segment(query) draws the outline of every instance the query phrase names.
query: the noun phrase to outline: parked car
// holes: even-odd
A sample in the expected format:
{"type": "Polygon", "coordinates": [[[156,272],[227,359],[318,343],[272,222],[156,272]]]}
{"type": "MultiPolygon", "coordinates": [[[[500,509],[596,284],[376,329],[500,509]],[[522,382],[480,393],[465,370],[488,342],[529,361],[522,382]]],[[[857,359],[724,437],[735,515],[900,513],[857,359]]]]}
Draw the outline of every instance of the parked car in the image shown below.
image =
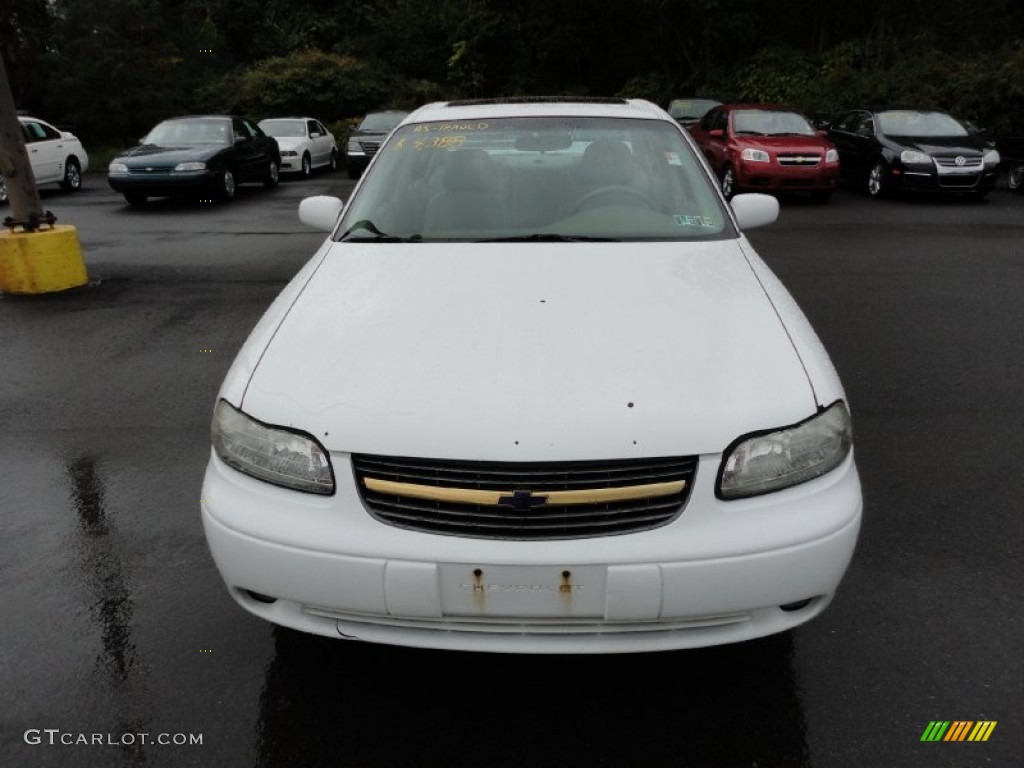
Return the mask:
{"type": "Polygon", "coordinates": [[[839,175],[839,157],[835,147],[799,113],[783,106],[763,104],[732,104],[713,108],[691,129],[692,135],[721,181],[723,192],[728,199],[738,191],[751,190],[770,192],[808,191],[814,199],[824,203],[830,198],[836,186],[839,175]]]}
{"type": "Polygon", "coordinates": [[[671,116],[684,127],[689,127],[697,123],[712,108],[723,103],[713,99],[673,99],[668,106],[668,111],[671,116]]]}
{"type": "Polygon", "coordinates": [[[405,111],[395,110],[385,110],[368,113],[350,135],[346,149],[346,166],[348,177],[352,179],[359,178],[388,134],[409,114],[405,111]]]}
{"type": "Polygon", "coordinates": [[[298,173],[305,177],[310,176],[313,169],[323,167],[333,171],[338,167],[338,150],[335,138],[320,121],[309,117],[264,119],[258,124],[265,134],[276,139],[281,155],[281,171],[298,173]]]}
{"type": "Polygon", "coordinates": [[[881,197],[894,190],[904,189],[949,191],[967,194],[977,199],[983,198],[994,186],[999,172],[1000,156],[983,135],[973,135],[962,123],[946,113],[930,109],[883,109],[851,109],[831,124],[828,135],[839,151],[843,177],[866,190],[871,197],[881,197]]]}
{"type": "Polygon", "coordinates": [[[1024,134],[1002,135],[998,140],[998,146],[1002,163],[1006,167],[1007,177],[1007,184],[1010,190],[1024,191],[1024,134]]]}
{"type": "Polygon", "coordinates": [[[768,194],[737,195],[729,206],[685,131],[653,103],[631,100],[510,100],[435,103],[415,111],[391,134],[348,203],[322,195],[301,202],[299,219],[331,234],[274,302],[236,356],[213,409],[212,450],[202,493],[201,513],[209,548],[232,597],[247,611],[275,623],[326,636],[422,647],[511,652],[625,652],[715,645],[786,631],[818,615],[832,598],[855,549],[862,507],[847,401],[830,360],[795,302],[754,251],[742,230],[774,221],[780,204],[768,194]]]}
{"type": "Polygon", "coordinates": [[[238,184],[258,182],[269,188],[278,185],[281,160],[277,142],[249,120],[240,116],[205,115],[173,118],[160,123],[143,138],[139,145],[124,152],[111,162],[108,169],[108,184],[134,206],[144,205],[150,197],[186,197],[230,200],[235,196],[238,184]]]}
{"type": "MultiPolygon", "coordinates": [[[[73,133],[60,130],[51,124],[36,117],[18,115],[30,162],[37,186],[56,183],[66,192],[75,192],[81,189],[84,174],[88,169],[88,156],[80,141],[73,133]]],[[[0,172],[0,203],[7,203],[8,195],[3,176],[0,172]]]]}

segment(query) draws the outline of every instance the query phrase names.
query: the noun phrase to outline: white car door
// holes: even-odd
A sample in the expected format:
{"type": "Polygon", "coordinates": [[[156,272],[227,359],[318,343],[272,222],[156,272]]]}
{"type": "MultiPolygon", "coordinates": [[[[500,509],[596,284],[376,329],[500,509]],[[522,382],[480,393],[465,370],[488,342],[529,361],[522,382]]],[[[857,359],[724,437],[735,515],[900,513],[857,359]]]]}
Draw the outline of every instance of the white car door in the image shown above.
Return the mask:
{"type": "Polygon", "coordinates": [[[45,124],[32,120],[24,120],[22,124],[25,135],[26,147],[37,184],[56,182],[62,181],[63,176],[64,140],[60,133],[45,124]]]}

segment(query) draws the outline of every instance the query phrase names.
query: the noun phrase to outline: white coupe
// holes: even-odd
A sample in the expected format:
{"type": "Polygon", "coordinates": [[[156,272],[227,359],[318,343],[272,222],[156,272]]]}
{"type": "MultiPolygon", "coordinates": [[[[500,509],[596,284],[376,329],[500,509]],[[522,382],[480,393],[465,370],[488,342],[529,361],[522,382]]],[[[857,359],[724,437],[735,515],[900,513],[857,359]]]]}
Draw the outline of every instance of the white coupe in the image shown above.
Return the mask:
{"type": "Polygon", "coordinates": [[[828,355],[792,298],[755,252],[742,230],[774,221],[779,209],[774,197],[738,194],[729,206],[687,133],[661,109],[645,101],[525,99],[439,103],[417,109],[390,135],[347,204],[329,196],[304,199],[299,218],[332,233],[261,318],[227,375],[213,410],[212,447],[200,512],[211,553],[234,599],[246,610],[279,625],[328,636],[410,646],[496,652],[595,653],[665,650],[735,642],[791,629],[819,614],[830,603],[854,552],[863,510],[846,398],[828,355]]]}

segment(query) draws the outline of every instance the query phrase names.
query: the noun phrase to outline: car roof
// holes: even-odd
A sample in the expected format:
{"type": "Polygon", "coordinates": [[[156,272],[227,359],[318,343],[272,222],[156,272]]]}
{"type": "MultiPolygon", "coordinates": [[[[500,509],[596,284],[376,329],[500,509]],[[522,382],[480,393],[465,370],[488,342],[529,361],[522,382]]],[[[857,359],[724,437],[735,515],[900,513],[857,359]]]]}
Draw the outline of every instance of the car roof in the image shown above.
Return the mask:
{"type": "Polygon", "coordinates": [[[470,100],[432,103],[419,108],[409,115],[404,122],[423,122],[476,120],[486,118],[554,116],[563,117],[618,117],[652,119],[676,123],[661,108],[648,101],[616,98],[556,97],[524,97],[520,98],[470,100]]]}
{"type": "Polygon", "coordinates": [[[285,116],[279,116],[263,118],[259,121],[260,123],[275,120],[314,120],[318,122],[322,122],[319,119],[311,116],[304,116],[289,115],[285,116]]]}
{"type": "Polygon", "coordinates": [[[798,114],[802,114],[801,110],[785,105],[773,103],[738,103],[724,105],[720,108],[725,111],[748,110],[766,110],[794,112],[798,114]]]}

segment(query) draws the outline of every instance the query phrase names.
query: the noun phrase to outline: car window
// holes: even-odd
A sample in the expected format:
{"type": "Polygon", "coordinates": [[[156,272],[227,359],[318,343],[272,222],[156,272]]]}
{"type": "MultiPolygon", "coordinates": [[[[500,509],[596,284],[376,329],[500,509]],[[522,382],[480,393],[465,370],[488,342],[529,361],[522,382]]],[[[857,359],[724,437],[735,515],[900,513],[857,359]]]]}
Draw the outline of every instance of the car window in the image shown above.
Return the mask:
{"type": "Polygon", "coordinates": [[[874,127],[873,116],[869,113],[863,113],[858,116],[853,129],[853,132],[862,137],[870,137],[874,135],[874,127]]]}
{"type": "Polygon", "coordinates": [[[27,142],[36,142],[57,139],[61,138],[59,133],[42,124],[35,121],[26,121],[22,124],[27,142]]]}
{"type": "Polygon", "coordinates": [[[845,132],[854,132],[859,121],[863,113],[857,112],[851,112],[843,115],[835,121],[833,127],[837,130],[845,132]]]}
{"type": "Polygon", "coordinates": [[[391,130],[401,122],[406,117],[408,113],[402,112],[382,112],[378,113],[370,113],[366,115],[358,126],[358,130],[381,132],[387,132],[391,130]]]}
{"type": "Polygon", "coordinates": [[[241,118],[234,118],[232,121],[234,138],[237,142],[238,139],[243,139],[247,140],[252,138],[252,133],[241,118]]]}
{"type": "Polygon", "coordinates": [[[795,112],[782,110],[755,109],[757,110],[736,110],[732,111],[734,132],[738,135],[755,135],[768,136],[791,135],[810,136],[815,134],[815,130],[803,116],[795,112]]]}
{"type": "Polygon", "coordinates": [[[259,123],[259,127],[268,135],[278,138],[301,138],[305,137],[305,124],[303,120],[289,119],[272,119],[270,120],[264,120],[259,123]]]}
{"type": "Polygon", "coordinates": [[[878,113],[880,129],[883,134],[890,135],[925,137],[962,137],[967,136],[968,132],[964,126],[949,115],[940,112],[909,110],[895,110],[878,113]]]}
{"type": "Polygon", "coordinates": [[[159,146],[171,146],[213,144],[230,144],[230,125],[226,119],[215,117],[202,117],[167,120],[159,124],[143,139],[142,143],[159,146]]]}
{"type": "Polygon", "coordinates": [[[252,138],[262,138],[266,136],[259,127],[246,119],[241,120],[252,138]]]}
{"type": "Polygon", "coordinates": [[[407,124],[396,131],[379,151],[376,161],[346,209],[339,231],[355,238],[381,237],[379,233],[419,240],[483,240],[556,236],[669,240],[715,239],[736,236],[718,195],[676,124],[652,120],[596,118],[504,118],[462,123],[407,124]]]}
{"type": "Polygon", "coordinates": [[[314,121],[315,125],[317,126],[317,130],[324,136],[326,136],[330,133],[324,125],[318,121],[314,121]]]}
{"type": "Polygon", "coordinates": [[[307,127],[309,134],[316,133],[320,133],[322,136],[323,132],[319,128],[315,120],[308,120],[307,123],[307,127]]]}

